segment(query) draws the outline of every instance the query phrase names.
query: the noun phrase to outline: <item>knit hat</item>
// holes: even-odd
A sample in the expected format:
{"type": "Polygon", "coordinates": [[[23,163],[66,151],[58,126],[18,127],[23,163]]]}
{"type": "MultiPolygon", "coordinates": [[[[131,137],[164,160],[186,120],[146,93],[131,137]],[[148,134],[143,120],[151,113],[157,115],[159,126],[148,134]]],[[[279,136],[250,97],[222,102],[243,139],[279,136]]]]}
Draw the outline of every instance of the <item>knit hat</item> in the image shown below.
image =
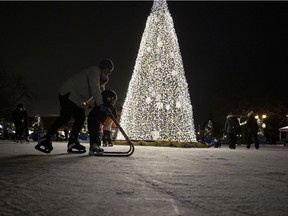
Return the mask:
{"type": "Polygon", "coordinates": [[[99,67],[101,68],[99,69],[104,69],[107,68],[111,70],[109,71],[113,71],[114,69],[114,65],[112,61],[113,60],[111,60],[107,58],[103,59],[100,63],[99,67]]]}

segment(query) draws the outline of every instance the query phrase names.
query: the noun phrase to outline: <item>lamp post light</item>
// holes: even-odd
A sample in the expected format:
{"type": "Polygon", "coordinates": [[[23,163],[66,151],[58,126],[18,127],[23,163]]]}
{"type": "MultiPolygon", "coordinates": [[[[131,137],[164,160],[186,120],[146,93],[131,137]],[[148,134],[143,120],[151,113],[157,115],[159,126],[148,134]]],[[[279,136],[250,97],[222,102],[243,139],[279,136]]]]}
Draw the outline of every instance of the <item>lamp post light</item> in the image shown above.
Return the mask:
{"type": "Polygon", "coordinates": [[[261,121],[259,115],[256,115],[255,118],[257,121],[258,125],[262,124],[261,123],[261,121]]]}
{"type": "Polygon", "coordinates": [[[287,121],[287,126],[288,124],[288,112],[286,115],[287,121]]]}
{"type": "Polygon", "coordinates": [[[260,133],[264,134],[263,128],[264,130],[266,127],[266,123],[265,125],[264,121],[267,117],[267,115],[266,114],[262,114],[261,117],[258,115],[255,116],[255,119],[257,119],[257,122],[260,127],[260,133]]]}
{"type": "Polygon", "coordinates": [[[258,138],[262,137],[264,138],[263,143],[263,145],[266,141],[266,139],[264,135],[264,131],[266,127],[266,125],[264,121],[267,117],[267,115],[266,114],[262,114],[260,118],[260,115],[256,115],[255,118],[256,120],[257,118],[257,122],[259,126],[258,136],[259,135],[261,136],[258,138]]]}
{"type": "Polygon", "coordinates": [[[262,126],[261,124],[262,128],[266,128],[266,123],[265,125],[264,121],[266,118],[267,117],[266,114],[263,114],[262,117],[262,126]]]}
{"type": "Polygon", "coordinates": [[[261,117],[258,115],[255,116],[255,118],[257,121],[259,125],[263,124],[265,119],[267,118],[267,115],[265,114],[264,113],[261,117]]]}

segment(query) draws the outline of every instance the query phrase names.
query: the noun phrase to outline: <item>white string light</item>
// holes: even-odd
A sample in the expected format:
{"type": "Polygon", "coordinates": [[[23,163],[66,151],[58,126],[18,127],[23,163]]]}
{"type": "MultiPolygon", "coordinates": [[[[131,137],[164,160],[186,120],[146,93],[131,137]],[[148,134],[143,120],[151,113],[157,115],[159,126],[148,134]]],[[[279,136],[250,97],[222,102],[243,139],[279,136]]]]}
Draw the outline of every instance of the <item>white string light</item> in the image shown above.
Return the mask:
{"type": "MultiPolygon", "coordinates": [[[[166,0],[155,0],[151,12],[147,20],[145,29],[143,34],[134,69],[129,85],[126,97],[124,102],[120,120],[121,125],[131,139],[136,140],[156,140],[179,141],[196,141],[192,107],[189,94],[187,82],[185,76],[182,59],[172,18],[168,9],[166,0]]],[[[124,139],[123,135],[118,133],[117,139],[124,139]]]]}

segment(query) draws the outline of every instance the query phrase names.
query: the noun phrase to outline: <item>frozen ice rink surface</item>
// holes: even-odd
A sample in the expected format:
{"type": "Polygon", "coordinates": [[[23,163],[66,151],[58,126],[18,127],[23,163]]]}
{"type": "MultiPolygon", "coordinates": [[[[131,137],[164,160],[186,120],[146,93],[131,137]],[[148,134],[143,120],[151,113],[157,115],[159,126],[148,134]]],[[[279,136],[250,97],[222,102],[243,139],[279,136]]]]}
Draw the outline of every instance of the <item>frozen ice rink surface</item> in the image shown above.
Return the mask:
{"type": "MultiPolygon", "coordinates": [[[[53,215],[66,216],[79,215],[104,216],[109,215],[124,216],[181,216],[227,216],[288,216],[288,148],[280,145],[260,145],[260,149],[256,150],[253,145],[249,150],[244,146],[237,146],[237,150],[231,150],[227,147],[201,149],[189,148],[145,147],[135,146],[135,153],[130,157],[124,158],[87,156],[89,154],[66,154],[66,142],[53,142],[54,150],[48,155],[34,150],[35,142],[19,144],[9,141],[0,140],[0,215],[53,215]]],[[[129,146],[116,146],[114,147],[106,147],[105,150],[125,151],[129,146]]]]}

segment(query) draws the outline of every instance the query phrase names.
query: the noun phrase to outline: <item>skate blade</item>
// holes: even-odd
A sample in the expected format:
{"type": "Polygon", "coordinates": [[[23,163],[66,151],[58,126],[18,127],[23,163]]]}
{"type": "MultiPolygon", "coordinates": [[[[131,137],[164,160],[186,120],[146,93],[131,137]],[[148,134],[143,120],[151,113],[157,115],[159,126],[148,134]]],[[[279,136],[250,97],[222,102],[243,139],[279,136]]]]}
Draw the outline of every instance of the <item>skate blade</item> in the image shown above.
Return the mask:
{"type": "Polygon", "coordinates": [[[101,152],[89,152],[89,156],[102,156],[103,155],[103,151],[101,152]]]}
{"type": "Polygon", "coordinates": [[[41,144],[40,146],[39,144],[35,146],[35,149],[41,152],[48,154],[52,151],[44,148],[41,148],[41,144]]]}
{"type": "Polygon", "coordinates": [[[72,150],[68,149],[67,152],[71,154],[82,154],[86,152],[86,150],[79,151],[77,150],[72,150]]]}

